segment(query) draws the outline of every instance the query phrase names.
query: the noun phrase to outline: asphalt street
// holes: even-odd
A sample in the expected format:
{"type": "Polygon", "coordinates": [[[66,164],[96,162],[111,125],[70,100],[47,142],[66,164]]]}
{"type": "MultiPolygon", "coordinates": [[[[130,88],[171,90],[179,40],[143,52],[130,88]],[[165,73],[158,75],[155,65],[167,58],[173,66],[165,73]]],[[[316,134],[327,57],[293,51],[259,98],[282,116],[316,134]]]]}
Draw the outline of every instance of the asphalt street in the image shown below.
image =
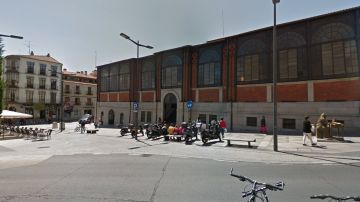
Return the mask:
{"type": "Polygon", "coordinates": [[[310,201],[309,196],[315,194],[360,195],[358,183],[360,179],[359,139],[353,138],[348,142],[339,142],[327,141],[319,142],[320,148],[301,145],[301,136],[280,136],[279,143],[280,152],[272,152],[271,136],[255,134],[227,134],[228,136],[239,135],[256,137],[257,141],[254,148],[247,148],[246,144],[233,147],[227,147],[225,142],[214,142],[208,145],[203,145],[201,141],[195,141],[190,145],[186,145],[182,142],[166,142],[161,139],[151,140],[141,136],[137,142],[129,136],[119,136],[119,129],[100,129],[99,134],[86,134],[74,133],[73,129],[76,123],[67,124],[67,130],[61,133],[55,132],[50,140],[38,141],[19,139],[6,140],[0,141],[0,201],[244,201],[240,195],[245,188],[249,188],[248,183],[242,182],[229,175],[230,169],[234,167],[234,172],[261,181],[271,183],[281,180],[285,182],[285,190],[274,192],[268,191],[271,201],[310,201]]]}

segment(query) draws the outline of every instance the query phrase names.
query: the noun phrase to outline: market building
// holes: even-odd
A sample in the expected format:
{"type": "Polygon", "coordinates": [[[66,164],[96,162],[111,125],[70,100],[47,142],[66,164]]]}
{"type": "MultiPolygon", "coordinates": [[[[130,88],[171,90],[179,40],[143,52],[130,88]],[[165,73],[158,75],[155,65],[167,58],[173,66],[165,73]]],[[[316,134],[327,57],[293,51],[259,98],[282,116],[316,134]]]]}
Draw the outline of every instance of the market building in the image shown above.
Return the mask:
{"type": "Polygon", "coordinates": [[[9,55],[4,58],[4,76],[5,90],[4,94],[5,104],[4,108],[10,110],[34,115],[34,119],[30,120],[37,123],[51,121],[60,119],[61,87],[61,74],[62,64],[48,54],[46,55],[35,55],[32,51],[30,55],[9,55]]]}
{"type": "MultiPolygon", "coordinates": [[[[181,47],[163,51],[139,59],[138,63],[134,58],[98,66],[98,118],[102,120],[104,125],[122,125],[136,120],[140,123],[155,122],[159,117],[166,122],[181,122],[199,118],[207,122],[224,117],[231,130],[259,131],[261,117],[265,116],[267,125],[271,130],[273,122],[273,105],[272,86],[273,82],[272,51],[272,26],[215,40],[199,45],[181,47]]],[[[300,133],[304,116],[309,115],[312,122],[316,122],[321,113],[326,113],[329,118],[344,123],[346,134],[356,134],[360,129],[360,86],[359,59],[360,7],[277,25],[278,63],[278,122],[279,133],[300,133]]]]}

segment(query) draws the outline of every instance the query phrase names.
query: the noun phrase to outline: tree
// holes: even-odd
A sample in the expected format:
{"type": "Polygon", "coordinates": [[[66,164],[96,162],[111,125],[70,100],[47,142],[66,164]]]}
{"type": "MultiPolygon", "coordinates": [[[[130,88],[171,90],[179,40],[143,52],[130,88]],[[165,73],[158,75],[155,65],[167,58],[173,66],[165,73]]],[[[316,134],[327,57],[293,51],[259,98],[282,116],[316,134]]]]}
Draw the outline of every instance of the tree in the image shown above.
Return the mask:
{"type": "Polygon", "coordinates": [[[2,56],[3,52],[3,47],[4,47],[2,43],[2,39],[0,36],[0,113],[2,113],[3,105],[3,100],[4,86],[5,86],[3,81],[2,68],[2,64],[3,60],[2,56]]]}

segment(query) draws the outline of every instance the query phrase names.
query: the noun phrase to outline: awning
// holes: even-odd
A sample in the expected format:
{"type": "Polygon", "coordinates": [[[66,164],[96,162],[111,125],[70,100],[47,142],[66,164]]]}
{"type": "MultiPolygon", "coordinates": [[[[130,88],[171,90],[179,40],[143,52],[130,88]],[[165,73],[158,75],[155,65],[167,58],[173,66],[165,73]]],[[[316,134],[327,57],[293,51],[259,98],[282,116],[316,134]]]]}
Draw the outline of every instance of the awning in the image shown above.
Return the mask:
{"type": "Polygon", "coordinates": [[[33,118],[33,116],[32,115],[18,112],[11,111],[7,110],[3,110],[1,114],[0,115],[0,119],[16,119],[29,118],[33,118]]]}

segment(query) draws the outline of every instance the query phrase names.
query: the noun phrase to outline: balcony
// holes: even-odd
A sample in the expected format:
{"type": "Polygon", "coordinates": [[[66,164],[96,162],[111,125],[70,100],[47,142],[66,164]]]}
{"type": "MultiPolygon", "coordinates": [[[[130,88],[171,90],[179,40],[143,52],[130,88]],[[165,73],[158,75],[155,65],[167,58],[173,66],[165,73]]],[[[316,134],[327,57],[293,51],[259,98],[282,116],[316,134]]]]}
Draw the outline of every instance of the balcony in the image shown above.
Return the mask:
{"type": "Polygon", "coordinates": [[[64,92],[64,94],[70,94],[72,92],[68,89],[65,89],[64,92]]]}
{"type": "Polygon", "coordinates": [[[19,73],[19,67],[13,66],[7,66],[6,69],[6,71],[4,72],[9,73],[7,72],[12,73],[19,73]]]}
{"type": "Polygon", "coordinates": [[[88,90],[87,95],[93,95],[93,94],[90,90],[89,92],[88,90]]]}
{"type": "Polygon", "coordinates": [[[15,80],[10,80],[12,81],[7,81],[6,83],[6,87],[11,88],[18,88],[18,82],[15,80]]]}
{"type": "Polygon", "coordinates": [[[39,75],[43,75],[46,76],[46,71],[40,71],[39,75]]]}
{"type": "Polygon", "coordinates": [[[86,102],[86,106],[93,106],[93,102],[86,102]]]}
{"type": "Polygon", "coordinates": [[[45,85],[41,85],[40,84],[39,89],[46,89],[46,86],[45,85]]]}
{"type": "Polygon", "coordinates": [[[49,89],[53,90],[57,90],[56,86],[51,86],[51,88],[49,89]]]}
{"type": "Polygon", "coordinates": [[[34,85],[32,84],[27,84],[27,86],[25,87],[30,88],[34,88],[34,85]]]}
{"type": "Polygon", "coordinates": [[[76,91],[75,94],[81,94],[81,92],[80,91],[76,91]]]}
{"type": "Polygon", "coordinates": [[[13,97],[8,98],[10,97],[8,97],[4,99],[7,101],[5,102],[12,103],[16,102],[16,99],[13,97]]]}
{"type": "Polygon", "coordinates": [[[81,102],[75,102],[75,105],[81,105],[81,102]]]}

